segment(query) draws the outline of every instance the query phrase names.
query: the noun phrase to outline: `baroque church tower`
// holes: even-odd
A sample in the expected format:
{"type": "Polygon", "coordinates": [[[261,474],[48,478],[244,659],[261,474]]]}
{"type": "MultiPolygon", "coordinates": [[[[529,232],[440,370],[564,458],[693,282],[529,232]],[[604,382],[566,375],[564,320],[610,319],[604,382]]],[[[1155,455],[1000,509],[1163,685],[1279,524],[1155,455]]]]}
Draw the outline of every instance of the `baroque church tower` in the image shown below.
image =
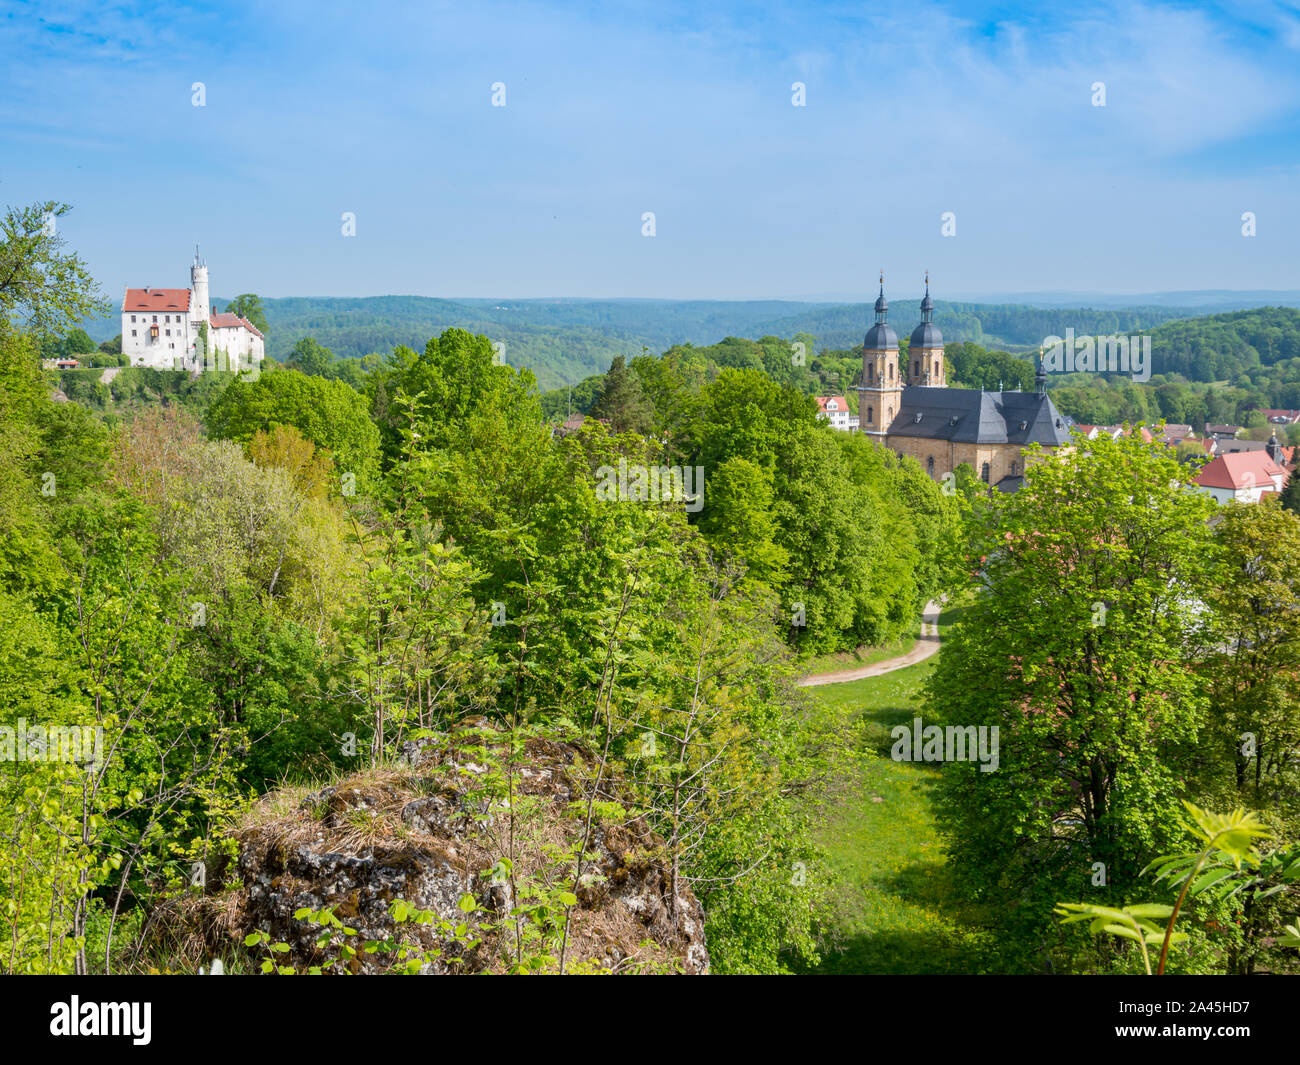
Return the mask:
{"type": "Polygon", "coordinates": [[[921,304],[922,320],[910,336],[906,384],[910,386],[946,387],[946,369],[942,333],[932,322],[934,302],[929,294],[928,271],[925,278],[925,294],[921,304]]]}
{"type": "Polygon", "coordinates": [[[898,363],[899,355],[897,337],[894,331],[887,323],[888,304],[883,292],[883,270],[880,279],[880,293],[875,303],[875,323],[868,331],[864,340],[862,384],[859,388],[859,431],[883,437],[900,408],[903,385],[898,363]]]}

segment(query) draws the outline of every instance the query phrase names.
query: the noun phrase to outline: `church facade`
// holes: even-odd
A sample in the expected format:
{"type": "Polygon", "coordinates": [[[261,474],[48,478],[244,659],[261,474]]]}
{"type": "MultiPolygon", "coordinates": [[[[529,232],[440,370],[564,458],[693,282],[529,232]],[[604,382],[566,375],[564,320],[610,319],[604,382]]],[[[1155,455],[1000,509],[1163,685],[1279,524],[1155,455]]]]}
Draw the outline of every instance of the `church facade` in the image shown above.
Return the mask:
{"type": "Polygon", "coordinates": [[[1037,443],[1047,450],[1069,445],[1070,427],[1047,394],[1046,375],[1040,360],[1033,392],[1011,391],[992,392],[948,387],[942,334],[932,321],[934,305],[928,283],[920,306],[922,319],[910,336],[906,358],[901,364],[898,338],[888,323],[888,304],[884,295],[882,274],[880,293],[875,304],[875,322],[864,337],[862,378],[859,387],[859,431],[871,435],[895,453],[912,457],[937,481],[966,462],[983,481],[1004,491],[1015,491],[1023,479],[1026,449],[1037,443]]]}

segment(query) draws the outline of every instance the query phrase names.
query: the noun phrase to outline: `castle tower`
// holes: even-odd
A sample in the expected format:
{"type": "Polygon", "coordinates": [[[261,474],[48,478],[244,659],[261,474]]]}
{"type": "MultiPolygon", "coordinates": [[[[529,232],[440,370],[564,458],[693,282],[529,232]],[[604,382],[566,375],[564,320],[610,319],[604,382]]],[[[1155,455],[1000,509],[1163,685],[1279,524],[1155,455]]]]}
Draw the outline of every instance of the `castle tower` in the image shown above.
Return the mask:
{"type": "Polygon", "coordinates": [[[205,261],[201,260],[196,246],[196,253],[190,270],[192,295],[190,314],[192,326],[196,332],[199,325],[209,323],[210,312],[208,272],[205,261]]]}
{"type": "Polygon", "coordinates": [[[934,303],[929,293],[928,270],[925,277],[926,290],[921,304],[922,320],[910,336],[907,364],[907,385],[912,386],[946,387],[946,369],[942,333],[932,322],[934,303]]]}
{"type": "Polygon", "coordinates": [[[883,270],[880,277],[880,293],[875,303],[875,323],[868,331],[864,340],[862,381],[859,387],[859,431],[883,437],[900,408],[903,383],[899,372],[897,336],[887,322],[888,305],[883,293],[883,270]]]}

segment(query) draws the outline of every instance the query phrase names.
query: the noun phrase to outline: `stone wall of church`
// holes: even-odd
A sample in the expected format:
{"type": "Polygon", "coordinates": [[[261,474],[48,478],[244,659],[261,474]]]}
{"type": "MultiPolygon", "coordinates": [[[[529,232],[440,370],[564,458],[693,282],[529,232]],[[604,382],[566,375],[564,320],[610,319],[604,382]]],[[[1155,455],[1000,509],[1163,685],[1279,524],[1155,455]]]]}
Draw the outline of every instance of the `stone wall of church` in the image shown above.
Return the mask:
{"type": "Polygon", "coordinates": [[[895,435],[886,437],[886,445],[891,451],[914,458],[937,481],[963,463],[970,465],[977,477],[981,477],[983,464],[989,463],[989,484],[996,485],[1003,477],[1023,475],[1025,461],[1021,447],[1013,444],[989,444],[951,443],[947,441],[895,435]],[[928,464],[933,458],[933,468],[928,464]]]}

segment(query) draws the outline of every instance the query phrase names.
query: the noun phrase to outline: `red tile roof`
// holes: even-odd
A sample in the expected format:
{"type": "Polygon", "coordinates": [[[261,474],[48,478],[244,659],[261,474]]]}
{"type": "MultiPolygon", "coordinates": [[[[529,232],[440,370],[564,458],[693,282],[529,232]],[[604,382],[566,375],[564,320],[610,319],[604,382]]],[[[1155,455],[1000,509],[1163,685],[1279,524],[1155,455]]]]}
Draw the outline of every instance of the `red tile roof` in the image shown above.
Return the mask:
{"type": "Polygon", "coordinates": [[[1203,487],[1229,489],[1238,489],[1252,486],[1259,487],[1265,491],[1274,491],[1272,477],[1282,475],[1285,484],[1286,472],[1262,451],[1224,453],[1203,466],[1195,478],[1195,482],[1203,487]]]}
{"type": "Polygon", "coordinates": [[[210,316],[210,324],[213,329],[228,328],[245,328],[260,338],[264,336],[247,319],[231,313],[222,312],[218,313],[213,312],[210,316]]]}
{"type": "Polygon", "coordinates": [[[190,305],[191,291],[187,289],[168,289],[156,288],[136,289],[126,288],[122,310],[126,312],[135,311],[153,312],[164,311],[181,311],[188,312],[190,305]]]}
{"type": "Polygon", "coordinates": [[[835,412],[849,412],[849,407],[844,396],[819,396],[815,397],[821,411],[826,411],[828,403],[834,401],[836,405],[835,412]]]}

